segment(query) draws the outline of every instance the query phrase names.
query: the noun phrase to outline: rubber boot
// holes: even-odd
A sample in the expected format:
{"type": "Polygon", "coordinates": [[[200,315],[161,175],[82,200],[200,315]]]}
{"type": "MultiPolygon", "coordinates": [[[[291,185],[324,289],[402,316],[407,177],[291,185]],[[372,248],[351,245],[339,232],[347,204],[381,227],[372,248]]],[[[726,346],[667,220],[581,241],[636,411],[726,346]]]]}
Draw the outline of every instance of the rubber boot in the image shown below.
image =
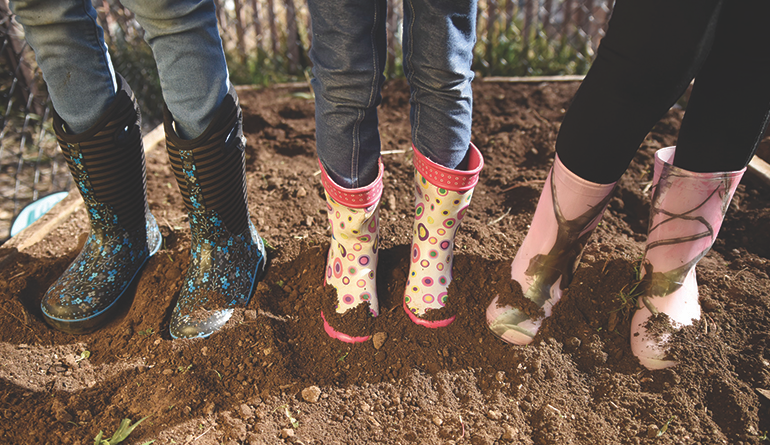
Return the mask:
{"type": "MultiPolygon", "coordinates": [[[[342,314],[362,304],[368,304],[370,314],[374,317],[379,316],[379,307],[376,283],[376,273],[378,261],[379,231],[379,208],[383,187],[383,166],[380,159],[378,176],[372,183],[364,187],[353,189],[346,189],[335,183],[329,176],[321,163],[322,181],[325,192],[328,218],[331,229],[331,243],[327,258],[325,284],[333,286],[337,290],[336,314],[342,314]]],[[[371,335],[359,336],[346,334],[332,327],[322,311],[325,332],[331,337],[347,343],[360,343],[368,340],[371,335]]]]}
{"type": "Polygon", "coordinates": [[[598,184],[582,179],[566,168],[557,155],[554,164],[546,181],[528,233],[512,263],[512,279],[520,284],[524,296],[535,303],[542,311],[542,317],[533,319],[521,310],[510,305],[499,303],[499,296],[495,297],[486,312],[487,323],[493,333],[506,342],[521,345],[531,344],[545,318],[551,315],[553,306],[560,300],[564,290],[570,284],[584,248],[593,230],[597,227],[608,204],[615,184],[598,184]]]}
{"type": "Polygon", "coordinates": [[[667,359],[667,347],[671,334],[701,318],[695,267],[698,262],[710,249],[717,236],[729,204],[745,170],[713,173],[694,173],[672,165],[675,147],[660,149],[655,155],[654,188],[646,249],[642,265],[642,276],[647,285],[645,293],[638,298],[638,309],[633,316],[631,326],[631,349],[643,366],[651,370],[667,368],[676,365],[676,361],[667,359]]]}
{"type": "Polygon", "coordinates": [[[191,232],[190,261],[170,323],[170,333],[173,338],[207,337],[218,330],[230,319],[234,308],[247,306],[256,283],[265,271],[266,256],[262,240],[250,220],[247,205],[244,153],[246,141],[242,133],[242,114],[233,86],[217,111],[214,119],[200,136],[190,140],[183,140],[176,133],[171,113],[164,107],[164,122],[168,155],[189,217],[191,232]]]}
{"type": "Polygon", "coordinates": [[[471,144],[469,149],[467,170],[456,170],[447,168],[433,162],[413,147],[415,198],[415,215],[410,268],[403,302],[403,306],[410,319],[415,323],[430,328],[446,327],[454,321],[456,315],[435,319],[428,317],[429,311],[442,309],[447,305],[447,290],[452,278],[453,252],[455,234],[468,208],[483,165],[483,158],[479,150],[471,144]]]}
{"type": "Polygon", "coordinates": [[[86,207],[90,222],[90,232],[81,252],[44,296],[41,305],[44,318],[51,326],[64,332],[80,334],[94,330],[111,318],[119,301],[150,256],[157,252],[161,244],[161,236],[156,221],[147,206],[145,164],[141,130],[141,117],[133,93],[125,80],[118,75],[119,88],[113,103],[100,119],[89,129],[79,134],[69,134],[61,117],[54,112],[54,127],[57,139],[86,207]]]}

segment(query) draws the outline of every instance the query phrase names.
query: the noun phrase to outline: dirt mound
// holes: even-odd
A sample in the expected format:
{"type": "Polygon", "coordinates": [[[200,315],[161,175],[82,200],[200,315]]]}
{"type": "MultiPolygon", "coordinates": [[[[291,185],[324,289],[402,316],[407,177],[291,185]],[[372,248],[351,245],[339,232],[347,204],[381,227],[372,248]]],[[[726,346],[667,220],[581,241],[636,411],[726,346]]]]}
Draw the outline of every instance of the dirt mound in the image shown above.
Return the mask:
{"type": "Polygon", "coordinates": [[[225,330],[206,340],[170,340],[168,322],[189,258],[190,237],[183,206],[162,146],[148,154],[149,200],[164,236],[163,248],[147,264],[119,318],[94,334],[74,337],[53,331],[43,323],[38,305],[45,291],[75,256],[87,225],[85,211],[77,211],[40,242],[16,255],[0,269],[0,424],[1,444],[90,444],[101,429],[108,438],[124,418],[136,421],[149,415],[125,443],[187,444],[358,443],[690,444],[761,443],[770,428],[770,197],[747,179],[739,188],[716,245],[698,266],[703,322],[680,337],[679,367],[651,373],[640,366],[629,348],[630,289],[645,240],[653,152],[674,143],[682,112],[672,109],[645,140],[586,250],[574,280],[531,347],[513,347],[494,338],[484,323],[484,309],[508,275],[510,261],[525,235],[553,157],[553,148],[561,119],[578,85],[573,83],[513,84],[475,83],[474,139],[487,160],[471,208],[458,233],[451,299],[459,319],[445,330],[428,330],[411,324],[401,306],[408,267],[413,195],[407,84],[389,81],[385,86],[380,118],[386,174],[381,217],[382,248],[378,272],[382,314],[374,321],[375,341],[351,347],[326,337],[319,314],[324,293],[322,274],[329,238],[314,144],[313,104],[301,90],[284,87],[239,90],[244,112],[251,217],[269,245],[270,265],[248,308],[238,311],[225,330]]]}

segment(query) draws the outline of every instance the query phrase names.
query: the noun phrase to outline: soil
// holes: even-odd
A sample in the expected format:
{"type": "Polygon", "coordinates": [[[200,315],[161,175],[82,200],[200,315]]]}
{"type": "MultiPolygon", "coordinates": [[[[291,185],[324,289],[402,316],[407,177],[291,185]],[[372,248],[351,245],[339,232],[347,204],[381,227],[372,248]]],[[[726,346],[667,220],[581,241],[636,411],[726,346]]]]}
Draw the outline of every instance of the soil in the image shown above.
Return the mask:
{"type": "Polygon", "coordinates": [[[457,320],[446,329],[430,330],[411,324],[401,305],[408,267],[413,195],[407,84],[399,81],[386,83],[380,117],[385,169],[378,279],[381,313],[373,322],[374,340],[353,346],[326,337],[320,315],[325,291],[322,277],[329,237],[314,143],[314,108],[305,88],[240,89],[248,141],[247,163],[251,217],[269,245],[269,269],[246,309],[239,309],[224,330],[205,340],[170,340],[168,323],[189,258],[190,235],[182,201],[162,146],[147,154],[149,200],[165,239],[162,250],[148,262],[117,319],[95,333],[77,336],[55,332],[43,322],[38,305],[44,293],[75,256],[87,228],[86,212],[81,209],[37,243],[0,268],[0,444],[91,444],[101,429],[109,438],[123,420],[145,418],[124,443],[186,444],[509,443],[536,444],[760,444],[770,428],[770,195],[747,176],[740,185],[714,248],[697,266],[703,321],[677,339],[678,367],[654,372],[642,368],[629,349],[631,306],[628,299],[645,240],[653,152],[675,143],[683,111],[672,108],[645,140],[586,249],[574,280],[530,347],[503,344],[485,327],[484,312],[496,289],[511,288],[506,271],[527,230],[552,160],[559,123],[578,85],[574,83],[511,84],[475,83],[474,140],[487,160],[470,209],[457,235],[451,299],[457,320]]]}

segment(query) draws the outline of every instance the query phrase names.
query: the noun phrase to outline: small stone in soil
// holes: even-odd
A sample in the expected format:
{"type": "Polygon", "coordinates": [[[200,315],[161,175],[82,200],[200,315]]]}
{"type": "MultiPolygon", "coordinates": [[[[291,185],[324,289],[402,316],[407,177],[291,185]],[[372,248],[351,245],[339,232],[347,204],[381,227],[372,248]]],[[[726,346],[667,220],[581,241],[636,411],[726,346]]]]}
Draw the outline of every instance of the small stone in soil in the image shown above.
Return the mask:
{"type": "Polygon", "coordinates": [[[294,437],[295,433],[293,429],[289,428],[285,428],[281,430],[281,437],[285,439],[292,437],[294,437]]]}
{"type": "Polygon", "coordinates": [[[518,435],[519,431],[515,428],[510,425],[505,425],[504,430],[504,432],[501,438],[503,440],[514,440],[518,435]]]}
{"type": "Polygon", "coordinates": [[[502,418],[502,414],[500,411],[494,410],[489,410],[487,414],[487,417],[492,420],[499,420],[502,418]]]}
{"type": "Polygon", "coordinates": [[[388,336],[386,332],[378,332],[374,334],[373,339],[373,344],[375,348],[376,349],[380,349],[383,345],[387,339],[388,336]]]}
{"type": "Polygon", "coordinates": [[[301,394],[303,398],[306,402],[313,403],[317,403],[321,394],[321,390],[316,386],[311,386],[302,390],[301,394]]]}

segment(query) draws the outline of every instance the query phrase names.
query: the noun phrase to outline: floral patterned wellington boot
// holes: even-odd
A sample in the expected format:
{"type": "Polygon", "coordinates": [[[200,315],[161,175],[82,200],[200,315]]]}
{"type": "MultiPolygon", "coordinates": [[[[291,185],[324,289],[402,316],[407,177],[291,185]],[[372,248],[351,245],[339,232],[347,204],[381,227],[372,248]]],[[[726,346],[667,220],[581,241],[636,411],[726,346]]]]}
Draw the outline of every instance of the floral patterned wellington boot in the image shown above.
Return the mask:
{"type": "MultiPolygon", "coordinates": [[[[545,318],[550,316],[554,305],[559,301],[565,288],[570,284],[584,248],[593,230],[597,227],[608,204],[615,184],[598,184],[582,179],[566,168],[557,155],[554,164],[546,181],[533,218],[530,229],[512,263],[512,279],[520,284],[524,295],[542,309],[545,318]]],[[[486,313],[487,324],[494,334],[506,342],[521,345],[530,344],[542,324],[543,318],[534,320],[522,311],[509,305],[498,304],[500,296],[496,296],[488,307],[486,313]]]]}
{"type": "Polygon", "coordinates": [[[449,169],[433,162],[413,147],[415,199],[415,217],[411,250],[411,263],[404,296],[403,307],[410,318],[414,323],[431,328],[446,327],[454,321],[455,315],[439,320],[431,320],[424,318],[428,311],[440,309],[447,305],[447,289],[452,279],[453,251],[455,234],[468,208],[483,165],[483,158],[479,150],[471,144],[469,150],[468,169],[464,171],[449,169]]]}
{"type": "Polygon", "coordinates": [[[638,308],[633,317],[631,325],[631,348],[644,367],[653,370],[674,366],[678,362],[666,358],[667,345],[672,333],[700,319],[700,309],[695,267],[698,262],[710,249],[718,234],[727,209],[742,176],[746,169],[731,172],[701,173],[691,172],[672,165],[675,147],[660,149],[655,155],[654,186],[647,242],[643,263],[642,276],[649,286],[638,300],[638,308]],[[654,315],[664,314],[668,317],[660,321],[663,325],[657,325],[654,315]],[[648,332],[648,321],[654,324],[656,333],[648,332]]]}
{"type": "Polygon", "coordinates": [[[140,113],[132,92],[126,81],[118,75],[119,88],[113,103],[96,124],[80,134],[68,134],[62,119],[54,111],[54,127],[57,139],[86,207],[90,222],[90,233],[80,253],[64,273],[46,293],[41,304],[44,319],[53,327],[65,332],[79,334],[92,331],[111,318],[119,300],[150,256],[157,252],[161,244],[161,235],[153,215],[149,212],[146,199],[145,166],[140,113]]]}
{"type": "MultiPolygon", "coordinates": [[[[353,189],[346,189],[335,183],[329,176],[321,163],[322,179],[326,198],[327,210],[332,236],[326,263],[325,284],[333,286],[337,291],[336,313],[342,314],[362,304],[368,303],[370,314],[374,317],[379,316],[379,307],[376,284],[376,272],[378,261],[379,231],[379,205],[383,189],[383,166],[380,159],[378,175],[374,182],[364,187],[353,189]]],[[[347,343],[358,343],[367,341],[371,336],[353,336],[339,331],[331,326],[322,311],[325,332],[331,337],[347,343]]]]}
{"type": "Polygon", "coordinates": [[[191,242],[190,261],[170,323],[170,333],[173,338],[207,337],[219,329],[229,320],[235,307],[245,307],[252,295],[255,284],[264,272],[266,259],[263,243],[248,216],[244,157],[245,139],[242,133],[242,116],[235,91],[232,86],[212,121],[201,135],[191,140],[183,140],[176,134],[171,113],[164,107],[164,123],[169,159],[188,213],[191,229],[191,242]]]}

